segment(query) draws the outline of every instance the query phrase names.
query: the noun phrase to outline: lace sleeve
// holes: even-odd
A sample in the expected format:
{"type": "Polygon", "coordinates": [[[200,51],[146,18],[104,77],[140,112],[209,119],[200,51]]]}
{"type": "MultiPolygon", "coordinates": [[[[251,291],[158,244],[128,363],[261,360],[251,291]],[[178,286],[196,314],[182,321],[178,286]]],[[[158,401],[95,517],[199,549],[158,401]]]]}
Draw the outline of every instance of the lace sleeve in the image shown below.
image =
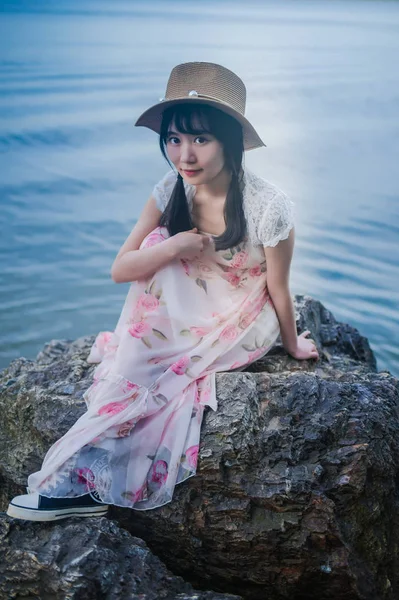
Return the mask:
{"type": "Polygon", "coordinates": [[[288,238],[290,231],[294,225],[294,204],[283,191],[278,190],[271,200],[267,203],[265,211],[260,217],[258,227],[257,236],[260,242],[264,246],[275,247],[280,241],[288,238]]]}
{"type": "Polygon", "coordinates": [[[174,187],[176,183],[176,175],[174,171],[170,170],[154,187],[151,195],[155,198],[157,207],[162,213],[165,209],[172,193],[174,187]]]}

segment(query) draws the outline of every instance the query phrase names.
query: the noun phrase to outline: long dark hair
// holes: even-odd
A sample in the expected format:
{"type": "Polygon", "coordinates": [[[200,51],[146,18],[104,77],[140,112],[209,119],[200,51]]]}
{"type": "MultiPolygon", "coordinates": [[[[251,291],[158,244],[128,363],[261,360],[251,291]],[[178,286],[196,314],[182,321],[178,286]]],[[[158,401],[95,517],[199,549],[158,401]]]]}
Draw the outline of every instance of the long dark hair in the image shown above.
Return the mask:
{"type": "MultiPolygon", "coordinates": [[[[176,129],[180,133],[194,135],[206,132],[210,133],[223,145],[225,164],[232,174],[231,181],[224,206],[225,232],[220,236],[214,236],[215,250],[223,250],[240,244],[246,235],[247,229],[243,206],[243,196],[242,192],[243,170],[242,166],[244,149],[242,127],[236,119],[212,106],[191,102],[175,105],[164,111],[159,140],[161,152],[170,165],[172,165],[168,157],[166,148],[169,126],[173,120],[176,129]]],[[[168,203],[160,219],[160,226],[167,227],[170,236],[194,228],[188,205],[182,176],[178,174],[177,180],[168,203]]]]}

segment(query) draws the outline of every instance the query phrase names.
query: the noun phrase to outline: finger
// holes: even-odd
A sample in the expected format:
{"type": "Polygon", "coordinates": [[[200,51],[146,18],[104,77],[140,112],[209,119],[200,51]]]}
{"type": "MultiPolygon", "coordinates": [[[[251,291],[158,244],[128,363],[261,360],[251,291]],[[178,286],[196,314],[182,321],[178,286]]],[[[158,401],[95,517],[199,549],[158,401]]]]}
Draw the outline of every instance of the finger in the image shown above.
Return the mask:
{"type": "Polygon", "coordinates": [[[207,239],[203,239],[202,250],[206,250],[209,246],[210,245],[210,241],[208,237],[207,239]]]}

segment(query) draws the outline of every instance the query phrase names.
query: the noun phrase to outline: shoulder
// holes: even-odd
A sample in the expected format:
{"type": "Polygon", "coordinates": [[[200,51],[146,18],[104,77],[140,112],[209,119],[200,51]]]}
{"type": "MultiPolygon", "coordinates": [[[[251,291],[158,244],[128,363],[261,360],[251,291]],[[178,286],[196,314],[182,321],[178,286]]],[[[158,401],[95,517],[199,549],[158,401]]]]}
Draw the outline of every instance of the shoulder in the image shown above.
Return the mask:
{"type": "Polygon", "coordinates": [[[166,206],[174,186],[176,182],[176,176],[173,170],[169,170],[156,184],[153,189],[152,194],[156,201],[157,208],[163,212],[166,206]]]}
{"type": "Polygon", "coordinates": [[[287,238],[291,229],[294,225],[294,218],[295,204],[283,190],[273,183],[245,169],[244,174],[244,188],[243,192],[245,209],[248,219],[249,225],[252,225],[253,239],[255,239],[257,244],[265,246],[274,246],[280,241],[287,238]]]}
{"type": "Polygon", "coordinates": [[[246,168],[244,171],[243,184],[244,182],[243,192],[244,198],[246,203],[265,208],[274,199],[279,199],[283,201],[288,198],[287,194],[276,185],[268,180],[257,175],[246,168]]]}
{"type": "MultiPolygon", "coordinates": [[[[177,181],[177,173],[173,170],[169,170],[162,178],[153,188],[152,194],[156,201],[157,206],[159,210],[164,211],[167,205],[177,181]]],[[[193,194],[193,186],[184,182],[187,199],[190,199],[193,194]]]]}

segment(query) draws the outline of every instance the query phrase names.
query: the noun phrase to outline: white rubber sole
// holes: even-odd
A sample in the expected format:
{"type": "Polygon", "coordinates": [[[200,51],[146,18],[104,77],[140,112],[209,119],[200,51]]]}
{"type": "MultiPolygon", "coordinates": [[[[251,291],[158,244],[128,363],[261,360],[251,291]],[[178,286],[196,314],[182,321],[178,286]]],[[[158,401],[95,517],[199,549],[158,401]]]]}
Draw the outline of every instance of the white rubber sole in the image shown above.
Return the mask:
{"type": "Polygon", "coordinates": [[[7,510],[7,515],[14,518],[35,521],[53,521],[76,516],[83,517],[106,516],[108,508],[108,505],[100,505],[97,507],[71,507],[63,509],[44,510],[24,508],[14,505],[10,503],[7,510]]]}

